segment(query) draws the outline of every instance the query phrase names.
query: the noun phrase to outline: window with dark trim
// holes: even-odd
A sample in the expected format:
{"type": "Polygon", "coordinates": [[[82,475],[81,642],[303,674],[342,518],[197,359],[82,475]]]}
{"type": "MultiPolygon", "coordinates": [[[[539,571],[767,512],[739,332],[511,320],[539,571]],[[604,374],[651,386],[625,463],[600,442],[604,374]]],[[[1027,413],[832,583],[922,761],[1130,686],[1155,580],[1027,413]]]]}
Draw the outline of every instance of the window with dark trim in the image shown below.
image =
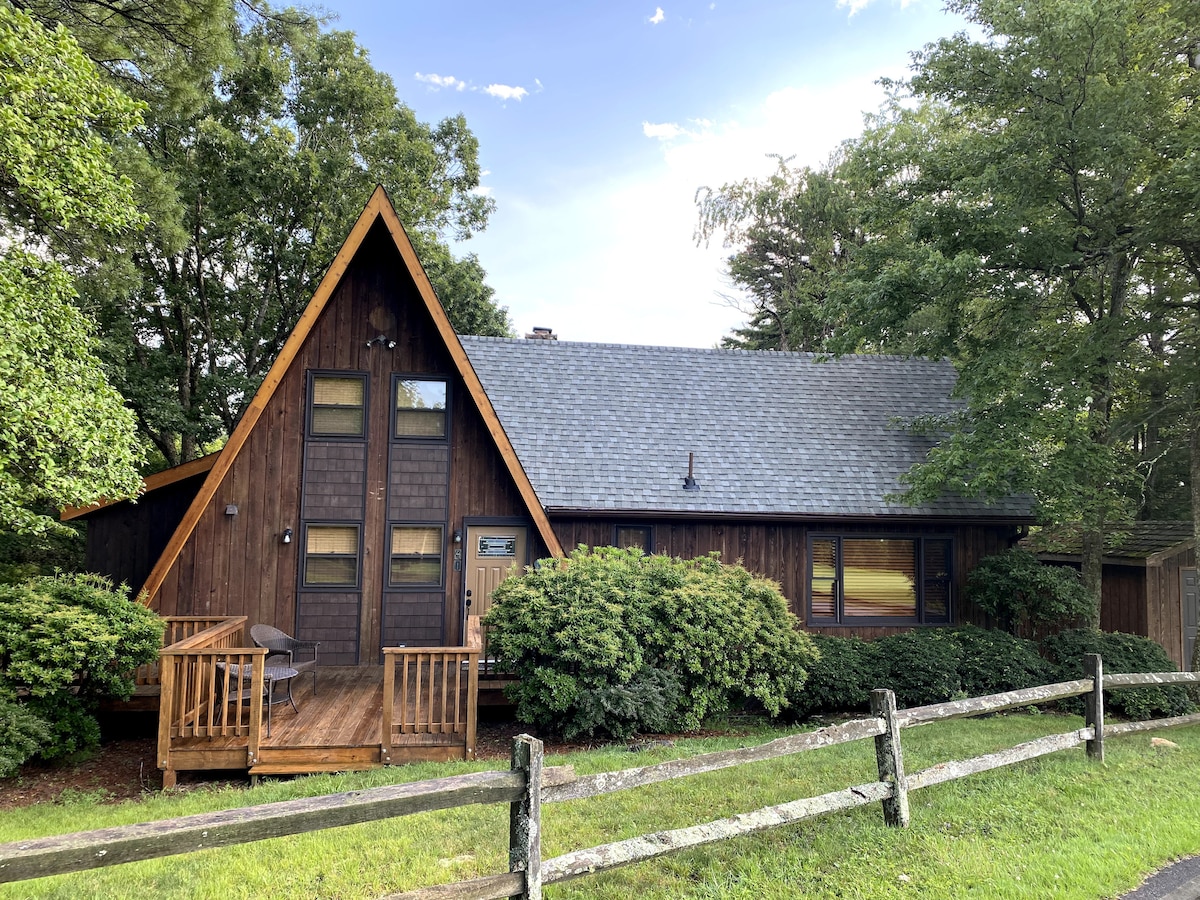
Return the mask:
{"type": "Polygon", "coordinates": [[[310,379],[309,412],[309,434],[315,437],[343,437],[360,438],[365,436],[366,376],[358,374],[323,374],[313,373],[310,379]]]}
{"type": "Polygon", "coordinates": [[[391,529],[388,581],[390,586],[440,585],[442,581],[444,532],[443,525],[412,524],[408,525],[393,525],[391,529]]]}
{"type": "Polygon", "coordinates": [[[444,439],[447,434],[447,382],[443,379],[396,377],[393,381],[393,437],[400,439],[444,439]]]}
{"type": "Polygon", "coordinates": [[[951,539],[943,537],[813,535],[809,540],[809,624],[945,624],[951,621],[951,596],[953,545],[951,539]]]}
{"type": "Polygon", "coordinates": [[[324,525],[309,524],[306,529],[305,538],[304,573],[303,583],[305,587],[340,588],[357,588],[359,581],[359,525],[328,524],[324,525]]]}
{"type": "Polygon", "coordinates": [[[613,546],[621,549],[638,548],[648,554],[653,552],[653,532],[651,526],[633,525],[614,525],[613,546]]]}

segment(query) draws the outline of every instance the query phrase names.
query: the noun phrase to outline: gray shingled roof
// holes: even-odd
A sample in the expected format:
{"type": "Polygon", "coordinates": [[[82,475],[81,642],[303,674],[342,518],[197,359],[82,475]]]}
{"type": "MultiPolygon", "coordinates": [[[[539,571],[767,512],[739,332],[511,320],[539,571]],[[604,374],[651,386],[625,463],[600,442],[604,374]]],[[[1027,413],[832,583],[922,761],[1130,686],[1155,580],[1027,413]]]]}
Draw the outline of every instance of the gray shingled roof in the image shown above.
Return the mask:
{"type": "Polygon", "coordinates": [[[1019,497],[993,505],[952,495],[920,509],[886,503],[885,496],[901,489],[898,477],[926,455],[932,441],[897,426],[894,420],[950,411],[955,372],[948,362],[890,356],[855,356],[820,362],[812,354],[598,344],[462,336],[461,341],[542,504],[550,512],[573,509],[739,515],[852,516],[1028,517],[1028,503],[1019,497]],[[699,492],[683,491],[689,452],[693,452],[699,492]]]}

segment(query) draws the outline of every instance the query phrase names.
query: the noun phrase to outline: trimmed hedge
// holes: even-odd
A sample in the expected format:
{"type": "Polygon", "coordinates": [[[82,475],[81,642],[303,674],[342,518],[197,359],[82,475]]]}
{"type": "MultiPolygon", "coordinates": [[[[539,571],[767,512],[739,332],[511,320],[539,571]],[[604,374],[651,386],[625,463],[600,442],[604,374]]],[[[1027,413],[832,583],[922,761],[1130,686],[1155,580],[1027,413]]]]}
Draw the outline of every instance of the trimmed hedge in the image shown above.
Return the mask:
{"type": "Polygon", "coordinates": [[[841,638],[825,635],[811,635],[822,658],[809,666],[809,679],[796,705],[804,715],[868,709],[871,689],[886,687],[894,690],[900,707],[927,705],[961,697],[978,696],[1048,683],[1052,669],[1039,655],[1035,644],[1000,631],[964,626],[960,627],[916,630],[867,642],[854,637],[841,638]]]}
{"type": "Polygon", "coordinates": [[[522,720],[567,737],[604,734],[623,739],[637,732],[693,731],[706,720],[751,700],[774,717],[789,709],[816,654],[773,582],[752,575],[739,565],[723,565],[716,554],[689,561],[645,554],[641,550],[579,547],[565,560],[546,559],[525,573],[505,580],[496,590],[485,624],[489,627],[489,645],[504,668],[520,678],[508,691],[522,720]]]}
{"type": "MultiPolygon", "coordinates": [[[[1178,669],[1159,643],[1145,637],[1121,633],[1109,633],[1085,628],[1064,631],[1049,637],[1043,642],[1043,650],[1055,672],[1055,680],[1064,681],[1085,677],[1082,657],[1088,653],[1100,653],[1105,673],[1172,672],[1178,669]]],[[[1140,688],[1129,688],[1105,692],[1106,709],[1130,719],[1141,720],[1185,714],[1193,709],[1186,687],[1181,684],[1140,688]]]]}

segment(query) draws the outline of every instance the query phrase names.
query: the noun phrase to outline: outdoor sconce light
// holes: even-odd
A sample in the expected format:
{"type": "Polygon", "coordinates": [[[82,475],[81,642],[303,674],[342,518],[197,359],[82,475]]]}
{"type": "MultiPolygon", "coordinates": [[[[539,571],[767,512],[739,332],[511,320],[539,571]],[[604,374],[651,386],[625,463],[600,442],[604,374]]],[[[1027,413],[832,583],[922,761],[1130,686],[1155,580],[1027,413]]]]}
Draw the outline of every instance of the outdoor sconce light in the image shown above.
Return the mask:
{"type": "Polygon", "coordinates": [[[228,504],[225,509],[225,515],[231,517],[238,515],[238,506],[235,504],[228,504]]]}
{"type": "Polygon", "coordinates": [[[286,528],[282,533],[281,540],[283,544],[291,544],[293,532],[291,528],[286,528]]]}
{"type": "Polygon", "coordinates": [[[462,532],[459,530],[455,530],[453,533],[453,543],[457,544],[461,544],[462,540],[462,532]]]}

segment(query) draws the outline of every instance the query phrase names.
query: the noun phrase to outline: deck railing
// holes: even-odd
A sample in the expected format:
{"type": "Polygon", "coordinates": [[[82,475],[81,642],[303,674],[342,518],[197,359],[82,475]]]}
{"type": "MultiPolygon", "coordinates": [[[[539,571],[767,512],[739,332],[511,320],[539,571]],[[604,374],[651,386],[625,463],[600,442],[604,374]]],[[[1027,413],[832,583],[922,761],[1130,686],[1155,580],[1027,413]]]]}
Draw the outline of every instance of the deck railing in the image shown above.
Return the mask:
{"type": "Polygon", "coordinates": [[[158,743],[158,762],[164,773],[164,784],[174,779],[175,757],[183,742],[198,738],[212,741],[231,738],[246,738],[247,764],[253,765],[258,756],[263,722],[264,665],[267,649],[241,647],[246,616],[222,617],[206,627],[196,630],[184,623],[179,630],[185,635],[160,652],[160,697],[158,743]],[[227,675],[232,672],[240,673],[233,692],[228,690],[227,675]],[[240,675],[249,671],[249,679],[242,681],[240,675]]]}
{"type": "Polygon", "coordinates": [[[479,673],[482,645],[479,616],[469,616],[466,639],[463,647],[384,648],[383,708],[381,746],[381,761],[386,764],[392,761],[392,751],[403,746],[411,752],[414,746],[462,747],[464,759],[474,759],[476,740],[479,673]]]}
{"type": "MultiPolygon", "coordinates": [[[[179,642],[216,626],[225,626],[232,618],[227,616],[170,616],[163,617],[166,624],[162,644],[165,649],[179,642]]],[[[161,680],[159,663],[157,659],[152,662],[139,666],[135,672],[135,686],[159,685],[161,680]]],[[[241,624],[246,620],[241,617],[241,624]]]]}

